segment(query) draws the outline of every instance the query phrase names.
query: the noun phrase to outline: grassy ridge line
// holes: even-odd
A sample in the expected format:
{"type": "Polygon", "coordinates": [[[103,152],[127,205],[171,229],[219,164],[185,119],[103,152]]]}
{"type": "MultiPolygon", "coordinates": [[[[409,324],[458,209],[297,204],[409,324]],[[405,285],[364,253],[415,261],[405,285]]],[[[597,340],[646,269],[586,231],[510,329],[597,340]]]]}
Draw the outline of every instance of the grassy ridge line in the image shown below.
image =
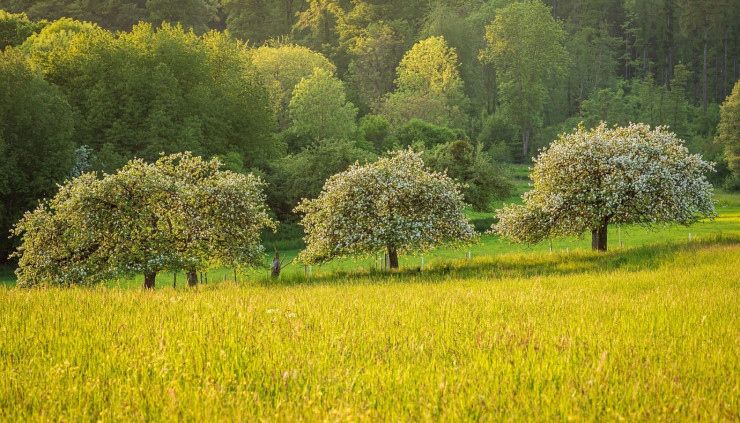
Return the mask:
{"type": "Polygon", "coordinates": [[[583,252],[558,263],[557,255],[505,255],[500,268],[483,257],[468,267],[435,270],[437,274],[354,275],[344,282],[330,279],[292,286],[288,281],[277,286],[220,284],[192,290],[47,289],[3,290],[0,305],[0,421],[45,420],[290,420],[566,420],[738,420],[740,409],[740,323],[738,319],[740,245],[731,242],[724,245],[698,244],[646,248],[621,263],[618,255],[583,252]]]}

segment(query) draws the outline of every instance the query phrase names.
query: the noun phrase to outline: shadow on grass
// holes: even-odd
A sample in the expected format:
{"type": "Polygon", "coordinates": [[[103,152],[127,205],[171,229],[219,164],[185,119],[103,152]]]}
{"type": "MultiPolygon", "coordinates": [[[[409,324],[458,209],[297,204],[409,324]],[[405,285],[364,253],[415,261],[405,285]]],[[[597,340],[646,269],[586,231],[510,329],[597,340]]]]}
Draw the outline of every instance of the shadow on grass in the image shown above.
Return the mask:
{"type": "MultiPolygon", "coordinates": [[[[556,276],[580,274],[593,272],[634,271],[653,269],[674,261],[677,255],[687,252],[696,252],[717,246],[740,245],[740,235],[727,235],[720,234],[689,242],[657,243],[643,246],[599,253],[588,251],[558,252],[554,253],[538,252],[510,253],[477,257],[471,260],[458,259],[436,264],[422,269],[415,267],[402,268],[394,271],[370,270],[337,271],[308,277],[300,274],[284,275],[277,279],[272,279],[267,276],[238,282],[237,285],[248,284],[276,288],[303,285],[343,285],[405,282],[410,283],[436,283],[453,279],[480,278],[484,279],[527,278],[538,276],[556,276]]],[[[13,269],[9,267],[0,267],[0,288],[13,288],[15,284],[13,269]]],[[[199,285],[197,289],[208,289],[217,288],[222,282],[210,284],[199,285]]],[[[140,287],[139,283],[129,282],[123,289],[140,287]]],[[[191,289],[182,285],[178,285],[177,289],[191,289]]],[[[166,286],[158,283],[158,288],[166,286]]]]}
{"type": "Polygon", "coordinates": [[[740,245],[740,235],[720,235],[691,242],[659,243],[634,248],[620,249],[600,253],[588,251],[582,251],[550,253],[512,253],[478,257],[471,260],[455,260],[421,269],[417,267],[400,269],[395,271],[362,270],[358,271],[338,271],[331,274],[308,277],[301,275],[284,276],[276,280],[267,278],[252,281],[258,285],[276,287],[307,284],[340,284],[390,282],[416,282],[435,283],[455,278],[479,278],[490,279],[513,278],[525,278],[537,276],[558,276],[593,272],[638,271],[657,268],[661,265],[672,262],[678,254],[685,252],[696,252],[717,246],[740,245]]]}

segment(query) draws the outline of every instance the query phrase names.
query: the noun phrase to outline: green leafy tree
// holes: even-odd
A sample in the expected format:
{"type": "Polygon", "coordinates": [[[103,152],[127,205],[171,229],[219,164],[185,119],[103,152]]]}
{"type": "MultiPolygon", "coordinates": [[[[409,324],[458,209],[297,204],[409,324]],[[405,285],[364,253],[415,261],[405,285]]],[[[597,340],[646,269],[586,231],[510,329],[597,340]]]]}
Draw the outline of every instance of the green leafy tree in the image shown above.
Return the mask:
{"type": "Polygon", "coordinates": [[[513,3],[498,11],[495,19],[486,29],[487,48],[480,53],[480,60],[494,65],[499,88],[500,101],[510,120],[518,126],[521,132],[523,152],[524,156],[529,155],[529,143],[531,135],[543,122],[542,114],[545,101],[548,95],[548,81],[553,78],[562,78],[568,70],[569,56],[564,46],[566,35],[561,24],[553,19],[550,8],[538,0],[513,3]]]}
{"type": "Polygon", "coordinates": [[[40,73],[33,69],[32,63],[17,49],[7,47],[4,52],[0,52],[0,261],[5,261],[12,250],[12,242],[7,235],[14,222],[21,217],[24,211],[34,207],[38,199],[53,195],[56,190],[56,185],[67,177],[74,163],[75,147],[72,139],[73,123],[72,111],[60,90],[45,81],[40,73]]]}
{"type": "Polygon", "coordinates": [[[260,230],[274,225],[267,215],[261,181],[257,177],[218,170],[221,165],[217,160],[205,161],[186,153],[163,157],[155,163],[147,163],[139,159],[131,161],[118,172],[98,178],[95,173],[86,173],[65,183],[54,197],[23,217],[14,227],[14,234],[22,238],[22,243],[18,249],[19,266],[16,271],[19,285],[26,286],[41,284],[92,284],[113,278],[143,273],[145,277],[144,288],[153,288],[156,274],[163,270],[186,269],[192,285],[196,269],[215,265],[248,266],[261,262],[263,252],[259,240],[260,230]]]}
{"type": "Polygon", "coordinates": [[[703,56],[702,63],[702,105],[704,114],[707,114],[708,96],[707,86],[708,76],[707,64],[708,60],[710,42],[719,31],[725,14],[732,8],[735,2],[723,0],[719,2],[715,1],[714,2],[699,0],[679,0],[678,4],[682,11],[680,18],[680,24],[682,32],[688,36],[696,36],[701,40],[703,56]]]}
{"type": "Polygon", "coordinates": [[[286,0],[276,1],[254,0],[222,0],[214,3],[220,7],[223,14],[222,23],[231,35],[242,40],[247,40],[251,43],[261,45],[267,40],[290,33],[296,19],[296,13],[304,7],[305,2],[301,0],[286,0]]]}
{"type": "Polygon", "coordinates": [[[465,140],[459,140],[449,143],[441,144],[426,154],[425,162],[431,170],[443,172],[461,184],[461,190],[465,201],[477,211],[491,211],[493,200],[510,197],[513,189],[513,185],[506,172],[501,166],[493,162],[489,155],[484,152],[482,143],[475,146],[465,140]]]}
{"type": "Polygon", "coordinates": [[[435,124],[462,128],[464,119],[461,111],[464,101],[463,85],[458,72],[459,64],[455,50],[448,47],[442,36],[425,39],[417,43],[404,56],[396,70],[397,74],[396,81],[397,91],[387,96],[380,112],[391,124],[394,130],[412,119],[419,119],[435,124]]]}
{"type": "Polygon", "coordinates": [[[381,103],[383,96],[394,89],[394,76],[396,67],[403,56],[406,48],[406,30],[399,24],[383,22],[375,22],[362,29],[360,34],[353,37],[349,50],[351,57],[347,78],[350,85],[356,90],[371,109],[377,110],[381,103]]]}
{"type": "Polygon", "coordinates": [[[29,20],[25,13],[15,14],[9,13],[0,9],[0,51],[4,50],[7,46],[19,46],[29,37],[34,33],[40,31],[48,22],[44,21],[36,22],[29,20]]]}
{"type": "Polygon", "coordinates": [[[459,63],[455,49],[448,46],[443,36],[428,38],[417,43],[404,56],[397,69],[397,76],[395,83],[400,91],[411,91],[440,94],[444,94],[448,96],[460,96],[462,84],[458,71],[459,63]]]}
{"type": "Polygon", "coordinates": [[[729,168],[733,171],[734,177],[738,182],[740,187],[740,82],[736,82],[731,94],[721,107],[721,118],[718,127],[718,143],[724,146],[729,168]]]}
{"type": "Polygon", "coordinates": [[[366,115],[361,118],[359,122],[358,129],[359,136],[366,141],[372,144],[376,153],[380,154],[388,151],[393,150],[395,139],[390,132],[390,123],[383,118],[377,115],[366,115]]]}
{"type": "Polygon", "coordinates": [[[638,113],[635,104],[622,88],[616,89],[606,88],[595,92],[587,99],[581,103],[580,112],[585,126],[590,127],[595,127],[601,122],[605,122],[609,125],[627,125],[630,121],[634,120],[638,113]]]}
{"type": "MultiPolygon", "coordinates": [[[[113,35],[96,24],[82,22],[69,18],[62,18],[45,26],[39,32],[32,35],[22,44],[21,48],[43,72],[48,81],[57,85],[66,91],[75,85],[83,86],[88,81],[84,80],[83,69],[90,62],[92,52],[97,52],[94,46],[107,46],[113,42],[113,35]]],[[[78,97],[80,93],[76,92],[74,97],[78,97]]]]}
{"type": "Polygon", "coordinates": [[[277,117],[280,129],[285,129],[291,124],[288,108],[295,86],[304,78],[309,78],[317,67],[333,74],[337,69],[326,57],[305,47],[288,44],[274,46],[266,45],[252,51],[251,55],[252,61],[261,75],[270,95],[271,104],[277,117]]]}
{"type": "Polygon", "coordinates": [[[156,25],[166,22],[174,25],[179,24],[186,28],[191,29],[198,33],[205,33],[208,29],[207,23],[211,20],[210,11],[205,0],[189,0],[174,2],[167,0],[146,0],[146,8],[149,13],[148,21],[156,25]]]}
{"type": "Polygon", "coordinates": [[[74,136],[78,143],[91,146],[106,170],[113,171],[134,156],[154,161],[161,152],[191,151],[210,156],[237,153],[246,168],[262,165],[284,148],[272,138],[276,123],[270,107],[268,94],[243,45],[222,33],[210,32],[200,37],[179,27],[166,24],[156,30],[149,24],[143,23],[116,37],[98,27],[64,19],[49,25],[36,36],[32,36],[23,46],[50,79],[67,94],[77,119],[74,136]]]}
{"type": "Polygon", "coordinates": [[[621,40],[611,35],[607,23],[603,21],[591,26],[579,25],[573,30],[573,34],[565,41],[566,47],[572,58],[573,65],[569,72],[571,92],[570,96],[575,103],[579,104],[587,98],[591,98],[594,93],[604,89],[616,89],[617,85],[618,56],[620,52],[621,40]]]}
{"type": "Polygon", "coordinates": [[[109,30],[129,30],[138,22],[147,18],[146,4],[148,0],[103,0],[91,1],[69,0],[12,0],[2,2],[3,8],[9,11],[27,13],[32,20],[55,20],[67,18],[83,21],[93,22],[109,30]]]}
{"type": "Polygon", "coordinates": [[[294,211],[305,214],[301,222],[305,229],[306,249],[299,254],[299,259],[308,263],[321,263],[336,257],[352,254],[373,254],[383,250],[388,252],[391,268],[398,268],[398,254],[427,250],[446,242],[456,244],[473,242],[477,236],[464,213],[465,206],[458,185],[445,174],[427,171],[419,154],[411,151],[401,151],[367,165],[355,164],[346,171],[332,176],[325,184],[318,198],[311,200],[305,199],[294,211]]]}
{"type": "Polygon", "coordinates": [[[315,140],[327,138],[349,138],[356,129],[356,121],[357,110],[354,105],[346,100],[344,84],[329,72],[316,67],[311,76],[303,79],[296,85],[289,107],[291,118],[293,122],[292,131],[299,135],[315,140]]]}
{"type": "Polygon", "coordinates": [[[336,63],[336,56],[339,52],[339,33],[337,30],[337,26],[343,19],[345,12],[341,4],[342,0],[307,0],[308,5],[305,9],[297,13],[297,19],[293,27],[293,32],[302,39],[302,43],[332,59],[336,63]]]}
{"type": "Polygon", "coordinates": [[[515,242],[534,243],[547,239],[591,232],[593,250],[605,251],[607,247],[607,227],[608,223],[641,225],[647,228],[674,223],[689,225],[703,218],[715,216],[711,185],[704,174],[713,170],[713,166],[698,155],[689,154],[682,141],[661,126],[651,130],[649,126],[642,124],[610,128],[603,124],[592,130],[581,128],[570,134],[563,134],[535,159],[532,173],[533,189],[523,195],[524,205],[507,205],[496,212],[500,221],[492,226],[493,232],[515,242]]]}
{"type": "Polygon", "coordinates": [[[419,92],[413,91],[396,91],[385,98],[378,115],[389,122],[392,133],[414,120],[419,120],[439,126],[454,128],[461,128],[465,126],[466,118],[461,108],[455,105],[450,105],[446,96],[440,93],[419,92]]]}
{"type": "Polygon", "coordinates": [[[396,135],[400,145],[405,148],[412,145],[421,143],[424,148],[431,149],[438,145],[447,143],[464,138],[466,137],[463,132],[459,130],[455,130],[444,126],[440,126],[417,119],[411,119],[409,122],[397,130],[396,135]]]}
{"type": "Polygon", "coordinates": [[[367,163],[375,160],[377,155],[359,147],[356,142],[350,140],[334,139],[326,139],[310,145],[298,153],[286,156],[276,161],[273,167],[273,172],[268,179],[270,186],[269,202],[272,209],[282,219],[292,218],[291,213],[294,207],[304,198],[316,198],[327,179],[337,173],[345,171],[349,166],[355,163],[367,163]]]}

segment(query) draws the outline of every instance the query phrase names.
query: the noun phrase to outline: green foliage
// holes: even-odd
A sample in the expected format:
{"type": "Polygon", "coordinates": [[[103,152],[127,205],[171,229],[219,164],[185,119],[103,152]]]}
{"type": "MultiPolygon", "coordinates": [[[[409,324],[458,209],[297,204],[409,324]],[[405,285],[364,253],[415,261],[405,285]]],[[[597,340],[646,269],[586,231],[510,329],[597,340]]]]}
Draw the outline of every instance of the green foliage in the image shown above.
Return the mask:
{"type": "Polygon", "coordinates": [[[213,265],[249,266],[261,263],[263,251],[259,241],[261,229],[275,225],[267,216],[261,182],[257,177],[218,170],[222,164],[216,160],[206,161],[185,153],[162,157],[151,165],[139,159],[130,162],[115,174],[98,176],[93,173],[85,173],[61,186],[56,196],[25,215],[16,225],[12,233],[23,240],[15,255],[19,256],[18,284],[22,286],[45,284],[93,284],[117,277],[139,274],[155,274],[163,270],[185,269],[189,271],[208,268],[213,265]]]}
{"type": "Polygon", "coordinates": [[[580,103],[588,98],[592,98],[593,94],[606,89],[616,90],[618,84],[617,73],[619,63],[618,58],[621,54],[622,40],[610,34],[610,29],[607,21],[595,21],[589,24],[583,23],[583,17],[575,17],[574,22],[565,23],[566,30],[569,34],[564,43],[571,58],[572,66],[569,72],[569,85],[573,88],[570,95],[575,102],[580,103]]]}
{"type": "Polygon", "coordinates": [[[353,135],[356,129],[356,120],[357,110],[354,105],[346,100],[343,83],[329,72],[319,68],[314,68],[313,74],[309,77],[303,79],[295,86],[289,107],[291,117],[293,124],[292,131],[298,135],[303,136],[315,141],[327,138],[333,138],[346,139],[353,135]]]}
{"type": "Polygon", "coordinates": [[[431,170],[443,172],[461,184],[461,190],[465,201],[477,211],[491,211],[493,200],[509,198],[514,187],[507,176],[507,172],[498,164],[494,163],[489,155],[483,151],[482,143],[475,146],[464,140],[458,140],[453,142],[438,145],[425,156],[425,161],[431,170]]]}
{"type": "Polygon", "coordinates": [[[358,162],[364,164],[375,160],[376,155],[358,147],[356,143],[350,140],[334,139],[325,139],[310,145],[298,153],[286,156],[276,161],[273,166],[273,172],[268,179],[270,186],[270,193],[268,200],[273,211],[283,220],[290,217],[294,207],[304,198],[317,198],[323,185],[332,175],[345,171],[349,166],[358,162]]]}
{"type": "Polygon", "coordinates": [[[487,48],[480,53],[480,59],[495,66],[497,72],[498,86],[501,97],[500,101],[510,120],[518,126],[522,135],[524,156],[529,155],[529,141],[531,133],[542,125],[542,116],[545,99],[548,95],[548,80],[561,78],[566,74],[570,61],[568,53],[564,46],[566,34],[559,22],[553,20],[550,8],[538,0],[513,3],[498,11],[495,19],[486,29],[487,48]]]}
{"type": "Polygon", "coordinates": [[[389,122],[391,127],[394,131],[414,120],[419,120],[436,125],[458,128],[464,127],[465,118],[460,107],[449,105],[447,97],[443,94],[411,91],[397,91],[385,97],[379,115],[389,122]]]}
{"type": "Polygon", "coordinates": [[[47,21],[40,21],[36,22],[29,20],[25,13],[15,14],[9,13],[0,9],[0,51],[4,51],[7,46],[19,46],[29,37],[34,33],[40,31],[43,27],[47,25],[47,21]]]}
{"type": "Polygon", "coordinates": [[[428,38],[417,43],[406,53],[397,68],[397,77],[395,82],[399,90],[438,94],[444,94],[448,96],[460,95],[462,84],[458,70],[459,64],[455,48],[449,48],[443,36],[428,38]]]}
{"type": "Polygon", "coordinates": [[[443,126],[439,126],[417,119],[412,119],[396,131],[396,136],[401,146],[406,147],[419,143],[426,148],[433,148],[438,145],[448,143],[465,137],[464,133],[460,130],[456,130],[443,126]]]}
{"type": "Polygon", "coordinates": [[[638,224],[649,228],[670,223],[689,225],[703,218],[715,216],[711,185],[707,181],[705,174],[713,170],[712,164],[704,161],[699,155],[690,155],[680,139],[660,126],[651,131],[648,125],[637,124],[609,129],[604,123],[591,131],[581,127],[573,134],[564,134],[536,158],[532,173],[533,189],[522,196],[525,205],[508,205],[496,212],[500,221],[492,226],[494,232],[510,240],[521,243],[536,243],[546,239],[581,234],[585,231],[605,230],[609,222],[620,224],[638,224]]]}
{"type": "Polygon", "coordinates": [[[72,112],[59,89],[44,81],[43,76],[33,69],[32,63],[18,50],[10,47],[0,54],[0,262],[5,261],[12,250],[12,244],[7,235],[13,223],[22,216],[24,211],[34,207],[40,199],[54,194],[57,184],[67,177],[74,163],[74,144],[72,140],[73,120],[72,112]]]}
{"type": "Polygon", "coordinates": [[[247,168],[263,164],[265,159],[276,156],[282,148],[273,141],[272,133],[275,128],[274,116],[269,107],[268,96],[243,46],[223,33],[211,32],[199,37],[178,27],[166,24],[156,30],[149,24],[138,25],[129,33],[121,33],[115,38],[109,33],[91,25],[65,20],[48,26],[37,36],[31,37],[24,46],[50,79],[66,92],[78,119],[75,131],[76,142],[93,148],[107,170],[112,171],[136,155],[153,161],[160,152],[192,151],[211,156],[237,152],[247,168]]]}
{"type": "Polygon", "coordinates": [[[113,35],[95,24],[77,21],[69,18],[62,18],[47,25],[39,32],[30,36],[23,44],[21,48],[44,73],[47,80],[67,90],[69,97],[78,98],[82,96],[81,89],[74,89],[88,81],[78,81],[84,77],[83,70],[89,63],[91,53],[98,53],[94,46],[99,45],[106,46],[112,43],[113,35]]]}
{"type": "Polygon", "coordinates": [[[605,122],[609,125],[619,125],[623,126],[634,120],[636,113],[632,99],[627,97],[624,90],[620,88],[616,90],[611,88],[606,88],[595,92],[592,96],[582,102],[580,110],[580,115],[586,127],[594,127],[598,126],[600,122],[605,122]]]}
{"type": "Polygon", "coordinates": [[[146,8],[149,14],[147,21],[157,25],[164,23],[168,23],[179,24],[186,28],[191,29],[198,33],[205,33],[208,29],[208,23],[210,19],[208,4],[203,0],[189,0],[174,2],[167,0],[146,0],[146,8]]]}
{"type": "Polygon", "coordinates": [[[404,56],[397,68],[396,91],[387,96],[381,108],[381,115],[389,121],[395,129],[414,119],[418,119],[435,124],[456,127],[463,127],[461,108],[464,102],[463,85],[458,72],[459,63],[455,50],[448,47],[443,37],[439,36],[426,39],[418,42],[404,56]]]}
{"type": "Polygon", "coordinates": [[[360,118],[358,129],[358,135],[363,139],[372,144],[376,153],[380,154],[394,149],[396,140],[390,133],[390,125],[388,121],[377,115],[367,115],[360,118]]]}
{"type": "MultiPolygon", "coordinates": [[[[717,141],[725,150],[726,159],[733,174],[734,179],[740,180],[740,82],[737,82],[731,94],[721,108],[721,118],[718,127],[718,134],[717,141]]],[[[740,183],[736,183],[739,187],[740,183]]]]}
{"type": "Polygon", "coordinates": [[[305,47],[289,44],[280,44],[276,46],[266,45],[252,51],[251,56],[253,62],[260,74],[270,94],[270,100],[274,111],[278,118],[280,129],[286,129],[291,124],[288,108],[295,87],[302,79],[312,77],[315,68],[321,69],[333,74],[337,69],[326,57],[305,47]]]}
{"type": "Polygon", "coordinates": [[[348,74],[347,79],[351,87],[358,92],[361,97],[371,109],[376,110],[380,107],[384,95],[392,91],[394,87],[394,76],[396,72],[396,67],[405,53],[408,28],[397,21],[387,22],[371,22],[366,28],[359,29],[359,34],[353,36],[350,43],[349,52],[351,56],[351,60],[348,66],[348,74]]]}
{"type": "Polygon", "coordinates": [[[463,211],[465,206],[458,185],[445,175],[427,170],[419,154],[409,150],[395,152],[391,156],[366,165],[355,164],[346,171],[332,176],[325,184],[318,198],[311,200],[305,199],[294,210],[305,215],[300,222],[305,228],[306,249],[300,253],[299,259],[306,263],[320,263],[346,255],[369,255],[385,249],[390,255],[428,250],[442,243],[465,244],[478,238],[463,211]]]}

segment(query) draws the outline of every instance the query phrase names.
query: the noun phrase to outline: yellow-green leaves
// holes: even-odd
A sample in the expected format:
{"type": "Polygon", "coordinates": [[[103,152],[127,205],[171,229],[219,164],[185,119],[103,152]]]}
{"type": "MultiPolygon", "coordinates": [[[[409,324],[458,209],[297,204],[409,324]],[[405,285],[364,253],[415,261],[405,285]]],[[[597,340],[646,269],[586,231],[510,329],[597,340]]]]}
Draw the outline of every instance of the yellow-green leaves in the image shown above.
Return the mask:
{"type": "Polygon", "coordinates": [[[725,147],[725,152],[729,167],[734,173],[738,185],[740,185],[740,81],[735,84],[731,95],[727,99],[721,108],[721,119],[718,128],[718,142],[725,147]]]}
{"type": "Polygon", "coordinates": [[[356,129],[355,119],[357,114],[357,110],[354,105],[346,100],[343,83],[328,71],[315,67],[311,76],[304,78],[295,86],[289,108],[293,124],[293,130],[296,134],[308,137],[313,140],[318,140],[326,138],[348,138],[356,129]]]}

